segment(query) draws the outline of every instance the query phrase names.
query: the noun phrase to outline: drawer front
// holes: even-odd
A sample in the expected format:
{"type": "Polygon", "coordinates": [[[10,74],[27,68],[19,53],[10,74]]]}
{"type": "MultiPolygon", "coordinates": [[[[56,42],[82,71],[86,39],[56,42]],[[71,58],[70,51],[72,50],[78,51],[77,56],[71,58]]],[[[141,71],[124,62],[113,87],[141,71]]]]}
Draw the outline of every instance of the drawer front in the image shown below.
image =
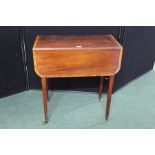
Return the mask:
{"type": "Polygon", "coordinates": [[[35,70],[37,74],[41,77],[76,77],[97,76],[108,76],[116,74],[119,71],[121,62],[122,55],[122,51],[118,49],[114,49],[116,50],[81,50],[83,51],[77,50],[70,50],[64,51],[66,50],[54,51],[33,51],[34,63],[35,70]]]}

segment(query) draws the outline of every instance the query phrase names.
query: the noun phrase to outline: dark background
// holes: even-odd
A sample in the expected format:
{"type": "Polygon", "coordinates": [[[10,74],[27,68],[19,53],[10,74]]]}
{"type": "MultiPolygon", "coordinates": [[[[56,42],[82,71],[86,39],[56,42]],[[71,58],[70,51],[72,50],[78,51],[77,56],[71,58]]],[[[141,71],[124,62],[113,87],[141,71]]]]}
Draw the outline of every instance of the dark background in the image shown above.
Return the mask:
{"type": "MultiPolygon", "coordinates": [[[[115,81],[114,88],[114,92],[120,88],[136,78],[142,75],[152,69],[154,64],[155,58],[155,27],[141,27],[107,26],[95,27],[90,26],[84,27],[83,26],[77,27],[73,26],[49,27],[44,26],[38,27],[29,26],[21,27],[16,26],[14,27],[0,27],[0,97],[6,96],[26,90],[31,89],[40,89],[41,87],[40,80],[34,72],[32,54],[32,48],[35,38],[37,34],[101,34],[113,34],[116,38],[123,46],[124,49],[123,52],[122,66],[120,71],[117,75],[115,81]]],[[[98,91],[99,81],[99,77],[93,78],[73,78],[49,79],[49,89],[65,89],[69,90],[92,91],[98,91]]],[[[105,80],[106,87],[108,83],[108,76],[105,80]]]]}

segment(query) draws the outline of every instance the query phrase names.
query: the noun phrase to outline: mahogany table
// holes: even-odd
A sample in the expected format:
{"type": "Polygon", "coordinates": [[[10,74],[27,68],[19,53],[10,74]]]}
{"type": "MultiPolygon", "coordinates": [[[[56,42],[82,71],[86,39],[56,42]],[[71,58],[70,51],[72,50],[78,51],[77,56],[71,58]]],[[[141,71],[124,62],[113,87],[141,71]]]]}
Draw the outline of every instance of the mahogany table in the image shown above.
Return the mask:
{"type": "Polygon", "coordinates": [[[45,121],[48,121],[47,103],[48,99],[48,95],[47,78],[55,78],[78,77],[90,77],[97,76],[101,77],[100,79],[99,94],[100,99],[102,95],[103,84],[103,80],[104,76],[109,76],[109,87],[107,96],[106,113],[105,118],[108,119],[109,114],[112,91],[114,80],[115,74],[119,71],[121,66],[122,52],[122,47],[112,35],[44,35],[42,36],[37,36],[34,44],[33,49],[34,68],[37,75],[41,78],[43,97],[43,103],[44,109],[45,121]]]}

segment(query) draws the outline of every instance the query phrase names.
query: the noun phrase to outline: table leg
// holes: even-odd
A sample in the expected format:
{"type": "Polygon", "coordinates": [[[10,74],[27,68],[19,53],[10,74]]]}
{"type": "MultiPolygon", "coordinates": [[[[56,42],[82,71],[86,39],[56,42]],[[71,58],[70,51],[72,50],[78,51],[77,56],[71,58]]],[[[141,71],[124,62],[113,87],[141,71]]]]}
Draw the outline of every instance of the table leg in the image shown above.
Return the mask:
{"type": "Polygon", "coordinates": [[[109,87],[107,97],[106,111],[106,120],[108,120],[109,113],[110,109],[111,98],[112,96],[112,92],[114,80],[114,76],[110,76],[109,83],[109,87]]]}
{"type": "Polygon", "coordinates": [[[48,79],[46,79],[46,85],[47,85],[46,89],[47,97],[47,101],[49,101],[49,97],[48,88],[48,79]]]}
{"type": "Polygon", "coordinates": [[[100,100],[102,96],[103,86],[103,81],[104,77],[100,77],[100,81],[99,92],[99,98],[100,100]]]}
{"type": "Polygon", "coordinates": [[[43,99],[44,112],[45,118],[45,122],[49,121],[48,120],[48,116],[47,107],[47,79],[45,78],[41,78],[42,87],[43,99]]]}

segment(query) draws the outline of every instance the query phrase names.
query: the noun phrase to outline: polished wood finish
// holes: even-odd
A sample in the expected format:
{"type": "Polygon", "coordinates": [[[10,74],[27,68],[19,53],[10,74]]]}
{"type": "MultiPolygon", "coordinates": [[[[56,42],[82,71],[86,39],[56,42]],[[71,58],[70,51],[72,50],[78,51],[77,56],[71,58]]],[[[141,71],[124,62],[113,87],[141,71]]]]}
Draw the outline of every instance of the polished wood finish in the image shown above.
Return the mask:
{"type": "Polygon", "coordinates": [[[55,51],[57,50],[51,51],[47,51],[43,52],[39,51],[35,51],[34,54],[36,61],[35,69],[37,74],[41,77],[51,77],[49,78],[56,77],[75,77],[96,76],[108,76],[113,75],[117,73],[120,67],[120,60],[119,60],[121,53],[121,51],[117,49],[115,50],[111,50],[107,49],[109,50],[69,50],[55,51]]]}
{"type": "Polygon", "coordinates": [[[47,97],[48,99],[47,94],[47,79],[45,78],[41,78],[42,86],[43,100],[43,102],[44,106],[43,104],[44,109],[45,121],[48,121],[48,117],[47,106],[47,97]]]}
{"type": "Polygon", "coordinates": [[[114,75],[112,76],[110,76],[109,81],[109,87],[107,97],[106,111],[106,120],[107,120],[109,116],[110,106],[111,100],[112,92],[114,81],[114,75]]]}
{"type": "Polygon", "coordinates": [[[37,37],[33,50],[35,70],[37,74],[41,77],[51,77],[49,78],[56,77],[76,77],[97,76],[108,76],[116,74],[120,69],[122,53],[122,48],[115,40],[111,35],[103,36],[105,35],[96,35],[94,36],[45,36],[37,37]]]}
{"type": "Polygon", "coordinates": [[[49,101],[49,97],[48,88],[48,79],[46,77],[46,89],[47,97],[47,101],[49,101]]]}
{"type": "Polygon", "coordinates": [[[118,49],[122,48],[120,44],[117,41],[112,35],[45,35],[41,36],[37,36],[33,47],[33,50],[44,50],[42,51],[51,50],[71,50],[88,49],[118,49]]]}
{"type": "MultiPolygon", "coordinates": [[[[34,69],[38,76],[42,78],[43,96],[44,100],[44,104],[45,120],[47,120],[47,102],[48,95],[47,84],[47,78],[53,78],[74,77],[79,77],[100,76],[101,78],[99,90],[99,99],[102,95],[103,83],[103,77],[108,76],[112,77],[119,71],[121,66],[122,52],[122,47],[116,40],[112,35],[45,35],[43,36],[37,36],[34,44],[33,49],[34,69]],[[46,87],[45,85],[46,82],[46,87]]],[[[109,114],[109,112],[112,89],[113,82],[111,81],[109,86],[107,106],[106,115],[107,117],[109,114]]]]}

